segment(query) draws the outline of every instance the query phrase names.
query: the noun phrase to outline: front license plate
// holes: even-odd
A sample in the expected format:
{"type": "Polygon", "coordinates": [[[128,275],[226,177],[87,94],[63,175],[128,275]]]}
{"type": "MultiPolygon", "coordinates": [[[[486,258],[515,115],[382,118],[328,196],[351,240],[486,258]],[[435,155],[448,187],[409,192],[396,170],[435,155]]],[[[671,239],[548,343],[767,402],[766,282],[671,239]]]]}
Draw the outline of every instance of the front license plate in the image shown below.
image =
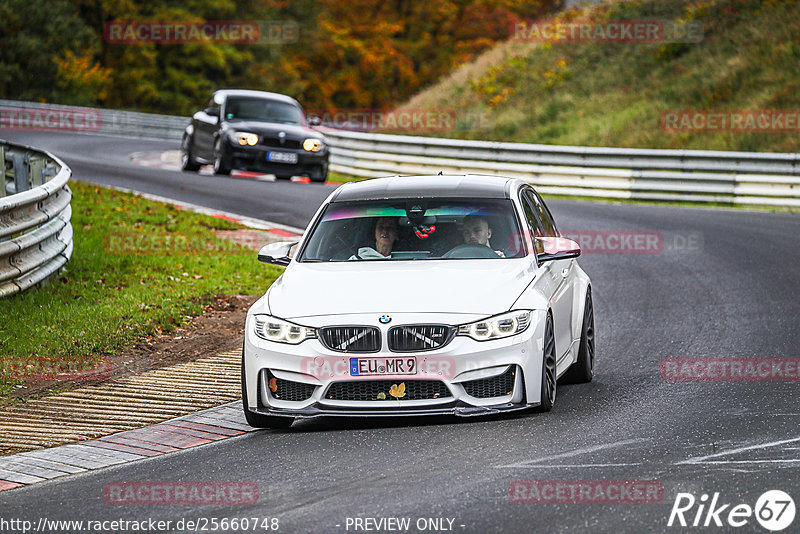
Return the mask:
{"type": "Polygon", "coordinates": [[[417,374],[416,358],[350,358],[350,372],[351,376],[397,375],[410,375],[417,374]]]}
{"type": "Polygon", "coordinates": [[[298,156],[296,153],[288,152],[279,152],[271,151],[267,153],[267,160],[271,162],[290,163],[294,164],[298,162],[298,156]]]}

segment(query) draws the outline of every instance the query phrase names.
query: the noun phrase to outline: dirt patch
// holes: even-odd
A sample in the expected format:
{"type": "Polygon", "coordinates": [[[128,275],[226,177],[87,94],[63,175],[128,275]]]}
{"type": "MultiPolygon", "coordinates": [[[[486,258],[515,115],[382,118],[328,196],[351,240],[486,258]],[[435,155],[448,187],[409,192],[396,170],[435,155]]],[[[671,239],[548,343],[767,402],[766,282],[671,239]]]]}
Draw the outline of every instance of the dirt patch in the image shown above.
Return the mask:
{"type": "Polygon", "coordinates": [[[246,313],[249,308],[257,299],[258,295],[217,295],[205,308],[203,315],[191,319],[189,323],[171,332],[151,337],[127,349],[119,354],[110,356],[107,364],[90,378],[78,379],[50,380],[39,379],[27,381],[24,387],[14,388],[5,403],[15,403],[30,397],[36,397],[145,372],[149,370],[168,366],[237,349],[242,346],[246,313]]]}

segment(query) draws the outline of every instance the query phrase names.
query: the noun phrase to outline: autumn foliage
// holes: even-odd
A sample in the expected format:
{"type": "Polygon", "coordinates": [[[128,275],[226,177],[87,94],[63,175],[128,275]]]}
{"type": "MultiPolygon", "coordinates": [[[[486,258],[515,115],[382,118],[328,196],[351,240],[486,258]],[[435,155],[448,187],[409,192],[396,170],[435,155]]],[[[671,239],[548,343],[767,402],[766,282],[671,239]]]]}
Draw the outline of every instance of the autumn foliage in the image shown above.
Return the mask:
{"type": "Polygon", "coordinates": [[[242,87],[283,92],[297,97],[306,107],[318,109],[386,108],[404,100],[509,35],[514,21],[541,17],[559,7],[562,0],[250,0],[189,0],[180,2],[163,0],[8,0],[0,6],[0,97],[183,114],[193,111],[215,88],[242,87]],[[147,42],[132,44],[109,43],[103,30],[110,21],[166,21],[194,22],[228,20],[291,22],[299,29],[296,40],[279,44],[236,44],[213,42],[174,44],[147,42]]]}

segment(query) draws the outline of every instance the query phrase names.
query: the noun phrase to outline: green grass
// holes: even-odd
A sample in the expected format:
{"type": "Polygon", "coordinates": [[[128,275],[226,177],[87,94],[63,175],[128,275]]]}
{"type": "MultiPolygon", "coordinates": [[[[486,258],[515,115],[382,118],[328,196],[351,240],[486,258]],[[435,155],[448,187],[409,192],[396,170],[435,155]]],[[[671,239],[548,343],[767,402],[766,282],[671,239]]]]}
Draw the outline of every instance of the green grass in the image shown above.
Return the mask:
{"type": "MultiPolygon", "coordinates": [[[[6,362],[45,357],[59,362],[96,361],[150,335],[170,330],[202,312],[205,304],[218,294],[262,294],[280,273],[281,269],[257,262],[255,252],[228,240],[217,238],[211,230],[240,228],[235,223],[186,211],[128,194],[75,181],[70,183],[73,193],[74,253],[65,271],[44,286],[0,301],[0,361],[6,362]]],[[[17,381],[0,381],[0,397],[6,395],[17,381]]]]}
{"type": "Polygon", "coordinates": [[[327,181],[333,183],[344,183],[356,181],[362,181],[370,178],[365,177],[361,177],[340,173],[333,171],[329,171],[327,181]]]}
{"type": "Polygon", "coordinates": [[[800,136],[795,133],[688,132],[668,133],[659,125],[662,112],[669,110],[797,110],[800,83],[796,68],[800,60],[800,3],[795,0],[621,0],[568,15],[580,19],[669,19],[703,24],[704,36],[700,43],[610,43],[531,43],[509,41],[500,45],[400,107],[409,109],[452,110],[456,113],[456,129],[431,134],[449,137],[567,145],[800,152],[800,136]]]}

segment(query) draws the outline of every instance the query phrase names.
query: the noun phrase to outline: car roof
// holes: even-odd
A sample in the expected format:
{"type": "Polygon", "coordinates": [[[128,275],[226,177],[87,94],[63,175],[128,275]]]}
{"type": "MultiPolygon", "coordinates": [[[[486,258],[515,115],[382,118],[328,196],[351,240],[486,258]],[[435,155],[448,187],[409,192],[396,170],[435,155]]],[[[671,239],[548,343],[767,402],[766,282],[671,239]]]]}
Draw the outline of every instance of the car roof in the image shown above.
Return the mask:
{"type": "Polygon", "coordinates": [[[293,98],[286,95],[264,91],[237,89],[227,89],[223,90],[219,90],[214,93],[214,96],[219,95],[225,96],[226,98],[232,96],[251,97],[275,100],[300,106],[300,104],[293,98]]]}
{"type": "Polygon", "coordinates": [[[511,193],[512,185],[521,180],[495,176],[466,174],[468,175],[435,175],[395,176],[348,183],[340,187],[330,202],[407,198],[472,198],[509,199],[511,193]]]}

